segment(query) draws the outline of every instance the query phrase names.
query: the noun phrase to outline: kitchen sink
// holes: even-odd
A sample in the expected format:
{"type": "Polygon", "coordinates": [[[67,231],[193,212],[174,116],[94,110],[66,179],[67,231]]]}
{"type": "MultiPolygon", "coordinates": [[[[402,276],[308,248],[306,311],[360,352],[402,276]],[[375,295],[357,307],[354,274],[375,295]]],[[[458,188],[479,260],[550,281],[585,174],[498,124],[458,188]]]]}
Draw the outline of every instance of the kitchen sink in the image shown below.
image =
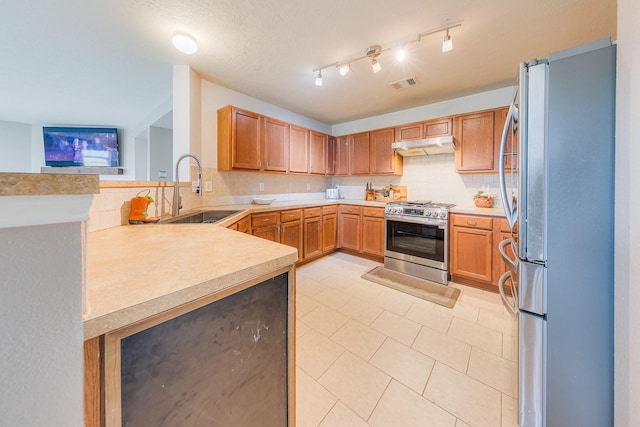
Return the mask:
{"type": "Polygon", "coordinates": [[[170,218],[160,222],[166,224],[191,223],[214,224],[241,211],[239,210],[203,210],[186,214],[185,214],[170,218]]]}

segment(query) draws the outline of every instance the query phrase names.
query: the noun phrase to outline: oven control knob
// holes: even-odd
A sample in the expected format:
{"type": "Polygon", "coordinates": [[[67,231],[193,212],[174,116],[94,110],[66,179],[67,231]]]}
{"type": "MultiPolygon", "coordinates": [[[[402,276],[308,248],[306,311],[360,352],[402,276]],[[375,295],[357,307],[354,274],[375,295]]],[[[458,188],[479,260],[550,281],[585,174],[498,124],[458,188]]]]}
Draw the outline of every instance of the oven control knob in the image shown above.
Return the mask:
{"type": "Polygon", "coordinates": [[[439,217],[444,219],[445,217],[446,219],[447,214],[446,210],[440,210],[439,215],[439,217]]]}

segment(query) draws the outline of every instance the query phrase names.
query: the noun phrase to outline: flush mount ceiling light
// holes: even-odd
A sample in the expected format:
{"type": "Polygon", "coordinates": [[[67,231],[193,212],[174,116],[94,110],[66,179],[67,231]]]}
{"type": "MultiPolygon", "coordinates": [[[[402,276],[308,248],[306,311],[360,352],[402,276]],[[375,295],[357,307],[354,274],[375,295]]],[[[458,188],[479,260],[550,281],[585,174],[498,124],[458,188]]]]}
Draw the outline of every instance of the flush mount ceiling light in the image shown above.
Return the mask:
{"type": "MultiPolygon", "coordinates": [[[[364,56],[355,57],[345,61],[337,62],[313,69],[312,72],[317,75],[316,80],[316,85],[322,86],[322,70],[332,67],[338,68],[341,75],[346,76],[351,69],[350,65],[355,62],[365,59],[371,60],[371,65],[373,73],[377,73],[383,70],[378,58],[381,54],[393,48],[384,48],[379,45],[372,45],[367,48],[364,56]]],[[[416,39],[411,40],[403,45],[396,53],[396,61],[403,61],[406,57],[406,53],[405,48],[410,44],[420,42],[423,37],[437,33],[446,32],[442,48],[442,52],[447,52],[453,49],[452,39],[449,35],[449,29],[462,26],[462,20],[454,23],[440,27],[418,34],[416,39]]]]}
{"type": "Polygon", "coordinates": [[[194,39],[186,35],[182,34],[177,34],[172,37],[172,42],[175,48],[181,52],[187,54],[192,54],[196,52],[198,48],[196,43],[194,39]]]}

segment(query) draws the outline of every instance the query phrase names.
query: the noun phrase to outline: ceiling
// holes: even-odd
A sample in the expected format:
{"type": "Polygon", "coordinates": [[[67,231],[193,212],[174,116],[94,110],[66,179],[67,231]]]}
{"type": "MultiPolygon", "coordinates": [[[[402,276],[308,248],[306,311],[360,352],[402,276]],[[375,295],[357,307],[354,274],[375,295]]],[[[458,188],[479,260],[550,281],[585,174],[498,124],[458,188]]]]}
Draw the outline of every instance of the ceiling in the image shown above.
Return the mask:
{"type": "Polygon", "coordinates": [[[189,64],[206,80],[329,124],[334,124],[418,106],[515,84],[518,62],[607,36],[616,39],[616,0],[396,0],[111,0],[107,1],[59,0],[42,2],[16,1],[3,2],[0,22],[0,120],[57,124],[110,124],[125,126],[137,123],[172,98],[172,64],[189,64]],[[407,60],[396,64],[393,52],[385,52],[378,58],[384,70],[374,75],[368,59],[352,63],[352,72],[343,77],[334,66],[323,70],[324,86],[315,86],[313,69],[364,55],[367,47],[376,43],[389,50],[414,39],[421,33],[462,20],[462,26],[450,30],[455,49],[446,53],[440,52],[444,32],[427,36],[409,46],[407,60]],[[200,48],[192,57],[175,51],[169,40],[176,31],[193,35],[200,48]],[[413,76],[419,84],[405,89],[393,89],[388,83],[413,76]]]}

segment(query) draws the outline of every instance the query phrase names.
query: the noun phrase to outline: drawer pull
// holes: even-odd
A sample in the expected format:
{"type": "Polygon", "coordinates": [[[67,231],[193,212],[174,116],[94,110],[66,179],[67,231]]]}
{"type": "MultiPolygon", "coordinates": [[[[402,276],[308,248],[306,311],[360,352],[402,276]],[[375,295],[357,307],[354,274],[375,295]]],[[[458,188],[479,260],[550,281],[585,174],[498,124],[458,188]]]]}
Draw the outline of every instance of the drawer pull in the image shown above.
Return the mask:
{"type": "Polygon", "coordinates": [[[263,218],[263,222],[266,222],[270,220],[269,218],[263,218]]]}
{"type": "Polygon", "coordinates": [[[467,220],[467,224],[472,226],[476,226],[477,225],[477,221],[475,221],[467,220]]]}

